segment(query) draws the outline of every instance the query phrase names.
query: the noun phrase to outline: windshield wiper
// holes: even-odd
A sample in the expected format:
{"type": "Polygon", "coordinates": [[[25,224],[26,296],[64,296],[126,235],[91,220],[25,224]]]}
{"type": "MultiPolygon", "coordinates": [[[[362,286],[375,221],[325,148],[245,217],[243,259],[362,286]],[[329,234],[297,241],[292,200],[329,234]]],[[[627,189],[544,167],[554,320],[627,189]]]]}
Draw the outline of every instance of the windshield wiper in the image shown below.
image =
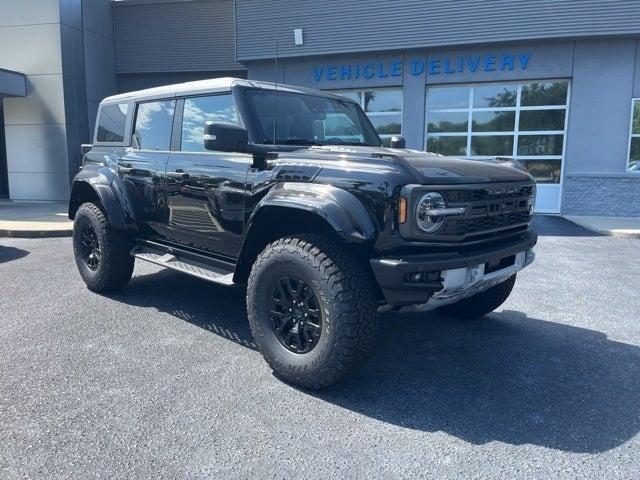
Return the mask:
{"type": "MultiPolygon", "coordinates": [[[[276,144],[295,145],[310,145],[317,146],[322,144],[312,139],[300,138],[287,138],[285,139],[276,139],[276,144]]],[[[265,139],[265,143],[269,142],[265,139]]]]}
{"type": "Polygon", "coordinates": [[[324,143],[324,145],[340,145],[361,146],[369,146],[373,147],[377,146],[366,142],[357,142],[337,141],[332,141],[329,143],[324,143]]]}

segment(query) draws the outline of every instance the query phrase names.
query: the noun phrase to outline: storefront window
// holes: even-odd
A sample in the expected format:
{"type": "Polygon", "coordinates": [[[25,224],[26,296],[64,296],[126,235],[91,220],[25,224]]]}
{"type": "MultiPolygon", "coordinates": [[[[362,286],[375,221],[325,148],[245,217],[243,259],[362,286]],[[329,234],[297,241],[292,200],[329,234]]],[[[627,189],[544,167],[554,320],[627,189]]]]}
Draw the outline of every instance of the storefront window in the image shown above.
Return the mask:
{"type": "Polygon", "coordinates": [[[629,171],[633,171],[640,172],[640,99],[633,99],[630,139],[629,152],[628,167],[629,171]]]}
{"type": "Polygon", "coordinates": [[[394,135],[401,135],[402,129],[402,90],[399,88],[375,88],[377,89],[357,90],[344,90],[333,92],[347,97],[359,103],[364,110],[382,139],[385,146],[389,145],[390,138],[394,135]]]}
{"type": "MultiPolygon", "coordinates": [[[[547,81],[515,83],[442,86],[432,86],[427,88],[426,141],[426,150],[439,154],[461,156],[472,159],[484,159],[499,156],[509,156],[517,158],[539,183],[560,183],[561,169],[564,152],[568,95],[568,81],[547,81]]],[[[637,146],[632,137],[631,150],[636,157],[636,163],[640,158],[640,103],[639,99],[637,118],[637,146]]]]}

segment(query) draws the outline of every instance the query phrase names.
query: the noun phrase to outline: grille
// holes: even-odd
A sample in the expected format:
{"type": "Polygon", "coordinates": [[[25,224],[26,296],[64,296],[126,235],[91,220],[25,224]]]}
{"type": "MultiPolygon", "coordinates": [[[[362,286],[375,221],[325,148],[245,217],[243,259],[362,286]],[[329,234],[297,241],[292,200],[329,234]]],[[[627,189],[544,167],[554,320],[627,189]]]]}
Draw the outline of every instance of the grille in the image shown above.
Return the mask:
{"type": "Polygon", "coordinates": [[[469,190],[451,190],[442,192],[445,197],[447,204],[452,203],[466,203],[506,199],[510,198],[527,197],[532,196],[534,186],[523,186],[521,187],[511,187],[489,188],[485,188],[469,190]]]}
{"type": "Polygon", "coordinates": [[[461,220],[448,220],[445,225],[442,232],[447,235],[455,235],[455,236],[476,234],[501,229],[507,229],[524,223],[528,223],[530,219],[530,214],[526,211],[505,214],[488,216],[484,216],[476,218],[461,220]]]}
{"type": "Polygon", "coordinates": [[[481,236],[486,233],[523,228],[531,221],[531,214],[528,200],[534,193],[534,186],[530,185],[500,186],[472,189],[450,190],[442,192],[446,199],[448,206],[467,206],[467,214],[459,217],[448,217],[442,229],[438,234],[442,235],[469,238],[481,236]]]}

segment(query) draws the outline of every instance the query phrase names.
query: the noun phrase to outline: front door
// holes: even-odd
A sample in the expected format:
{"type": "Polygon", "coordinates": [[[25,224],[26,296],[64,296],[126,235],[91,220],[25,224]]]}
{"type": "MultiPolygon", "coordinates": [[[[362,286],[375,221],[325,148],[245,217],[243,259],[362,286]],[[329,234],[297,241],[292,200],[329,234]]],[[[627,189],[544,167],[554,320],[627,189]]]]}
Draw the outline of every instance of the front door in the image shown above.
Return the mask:
{"type": "Polygon", "coordinates": [[[243,230],[246,180],[248,170],[252,162],[251,154],[206,151],[203,141],[205,121],[216,121],[242,125],[231,92],[225,93],[181,99],[177,103],[176,126],[174,130],[174,142],[166,172],[166,193],[168,214],[167,223],[167,240],[189,247],[206,251],[230,259],[236,259],[243,230]]]}
{"type": "Polygon", "coordinates": [[[175,100],[162,100],[142,103],[137,105],[132,141],[132,145],[118,161],[118,171],[121,176],[137,220],[139,229],[146,238],[164,239],[167,211],[164,191],[166,166],[169,158],[173,120],[175,109],[175,100]]]}

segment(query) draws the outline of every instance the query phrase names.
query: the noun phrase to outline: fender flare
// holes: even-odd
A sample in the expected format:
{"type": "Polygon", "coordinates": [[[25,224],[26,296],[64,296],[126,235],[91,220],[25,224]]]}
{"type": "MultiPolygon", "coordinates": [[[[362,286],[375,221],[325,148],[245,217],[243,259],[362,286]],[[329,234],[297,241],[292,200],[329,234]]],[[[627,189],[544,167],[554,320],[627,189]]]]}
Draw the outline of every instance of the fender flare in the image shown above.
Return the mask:
{"type": "Polygon", "coordinates": [[[354,243],[363,243],[374,238],[376,231],[376,227],[369,213],[361,202],[352,193],[340,188],[326,184],[285,182],[275,185],[260,201],[253,210],[248,222],[243,241],[243,245],[261,211],[268,207],[283,207],[306,211],[317,215],[326,221],[340,237],[346,241],[354,243]]]}
{"type": "Polygon", "coordinates": [[[84,168],[74,179],[72,186],[69,204],[69,218],[73,219],[78,208],[82,202],[82,198],[89,187],[95,194],[105,211],[110,225],[117,229],[124,230],[135,227],[135,220],[132,209],[128,208],[129,203],[126,198],[126,194],[119,176],[109,167],[102,165],[95,168],[84,168]]]}

